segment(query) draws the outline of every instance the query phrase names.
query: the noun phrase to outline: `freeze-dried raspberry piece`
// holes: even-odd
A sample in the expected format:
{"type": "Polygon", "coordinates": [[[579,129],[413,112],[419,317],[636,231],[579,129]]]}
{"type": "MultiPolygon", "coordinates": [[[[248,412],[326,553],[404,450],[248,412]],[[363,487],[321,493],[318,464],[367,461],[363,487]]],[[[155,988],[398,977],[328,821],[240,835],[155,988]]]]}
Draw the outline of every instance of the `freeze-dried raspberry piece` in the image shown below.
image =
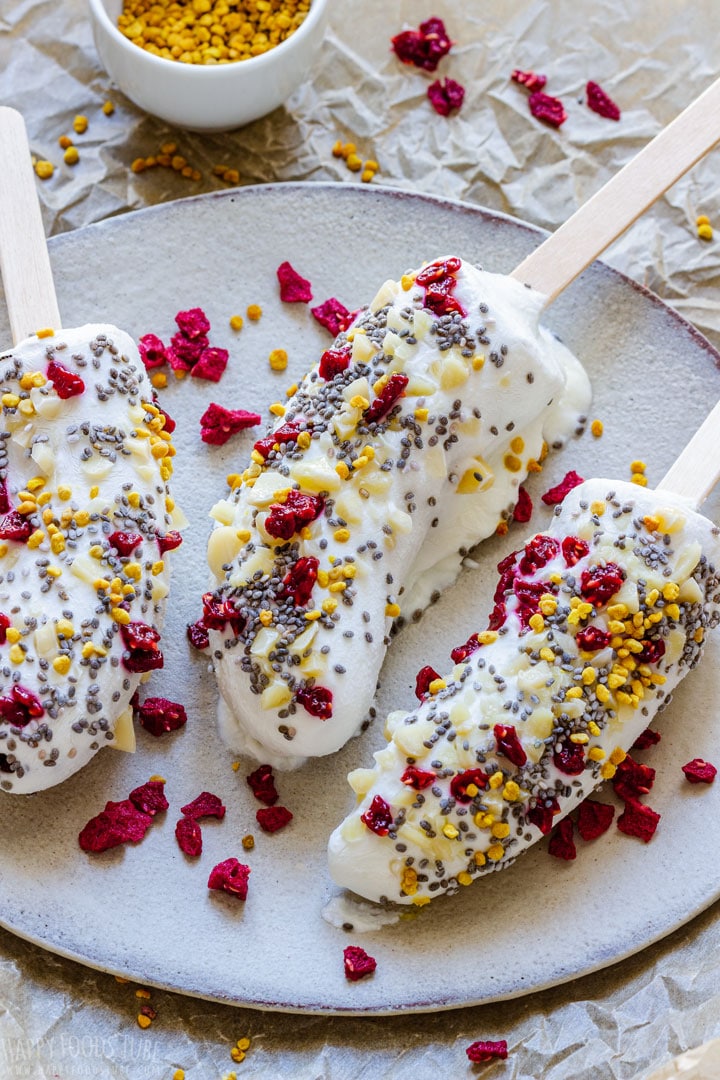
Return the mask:
{"type": "Polygon", "coordinates": [[[490,1041],[485,1040],[472,1043],[466,1050],[467,1056],[472,1063],[484,1063],[493,1060],[506,1060],[508,1055],[506,1040],[490,1041]]]}
{"type": "Polygon", "coordinates": [[[267,806],[272,806],[277,802],[279,795],[276,789],[273,775],[272,766],[268,764],[264,764],[259,766],[256,770],[247,776],[246,780],[256,798],[267,806]]]}
{"type": "Polygon", "coordinates": [[[216,403],[211,403],[200,418],[201,438],[205,443],[213,445],[223,445],[234,435],[240,431],[259,424],[262,418],[259,414],[240,409],[228,409],[216,403]]]}
{"type": "Polygon", "coordinates": [[[5,514],[9,512],[11,508],[10,498],[7,489],[7,482],[5,478],[0,481],[0,514],[5,514]]]}
{"type": "Polygon", "coordinates": [[[615,807],[610,804],[606,804],[587,798],[580,805],[578,813],[577,826],[579,834],[584,841],[589,841],[597,838],[605,832],[611,825],[615,812],[615,807]]]}
{"type": "Polygon", "coordinates": [[[553,816],[560,812],[559,802],[554,798],[537,801],[533,807],[529,807],[526,813],[527,821],[537,827],[543,835],[547,835],[551,831],[553,822],[553,816]]]}
{"type": "Polygon", "coordinates": [[[453,649],[450,654],[451,658],[454,663],[461,663],[480,648],[480,644],[477,633],[473,633],[469,638],[466,643],[453,649]]]}
{"type": "Polygon", "coordinates": [[[372,831],[380,836],[386,835],[392,826],[393,822],[393,817],[391,807],[381,796],[375,795],[370,806],[361,817],[361,821],[372,831]]]}
{"type": "Polygon", "coordinates": [[[81,849],[88,852],[98,853],[127,842],[137,843],[142,840],[153,820],[152,816],[139,810],[128,798],[120,802],[107,802],[104,810],[90,820],[81,831],[78,838],[81,849]]]}
{"type": "Polygon", "coordinates": [[[555,587],[541,581],[528,581],[521,579],[516,579],[513,584],[513,590],[520,603],[516,613],[523,627],[528,627],[531,617],[540,610],[540,604],[542,597],[555,587]]]}
{"type": "Polygon", "coordinates": [[[332,349],[324,351],[321,357],[318,370],[320,375],[324,380],[329,381],[347,369],[350,363],[351,357],[351,346],[345,346],[339,349],[332,349]]]}
{"type": "Polygon", "coordinates": [[[579,648],[585,651],[597,651],[603,649],[609,645],[611,640],[611,634],[605,631],[596,626],[588,626],[579,631],[576,637],[576,641],[579,648]]]}
{"type": "Polygon", "coordinates": [[[502,754],[512,763],[521,768],[527,762],[527,756],[517,734],[515,727],[511,725],[496,724],[493,728],[498,752],[502,754]]]}
{"type": "Polygon", "coordinates": [[[187,637],[192,646],[200,651],[209,647],[209,636],[207,627],[202,620],[198,620],[196,623],[188,625],[186,631],[187,637]]]}
{"type": "Polygon", "coordinates": [[[144,623],[137,621],[120,626],[120,633],[127,650],[123,655],[122,661],[126,669],[134,673],[142,673],[163,667],[164,660],[163,655],[159,648],[160,634],[155,628],[144,623]]]}
{"type": "Polygon", "coordinates": [[[51,360],[48,365],[46,374],[48,379],[52,381],[55,391],[60,398],[64,400],[81,395],[85,390],[85,383],[81,377],[53,360],[51,360]]]}
{"type": "Polygon", "coordinates": [[[138,350],[144,365],[147,370],[151,370],[165,364],[168,360],[166,347],[160,338],[153,334],[149,333],[141,337],[138,342],[138,350]]]}
{"type": "Polygon", "coordinates": [[[224,818],[226,812],[226,808],[219,797],[209,791],[204,791],[192,801],[181,808],[181,813],[187,817],[195,820],[205,817],[214,817],[218,819],[224,818]]]}
{"type": "Polygon", "coordinates": [[[566,121],[567,115],[560,99],[551,96],[538,89],[529,95],[528,104],[532,115],[553,127],[558,128],[566,121]]]}
{"type": "Polygon", "coordinates": [[[588,81],[586,86],[587,104],[591,110],[604,117],[616,121],[620,120],[621,112],[618,106],[600,86],[595,81],[588,81]]]}
{"type": "Polygon", "coordinates": [[[523,86],[531,92],[542,90],[547,82],[547,76],[531,71],[525,71],[518,69],[512,71],[511,77],[513,81],[523,86]]]}
{"type": "Polygon", "coordinates": [[[275,805],[269,807],[261,808],[256,811],[256,819],[264,832],[274,833],[285,827],[293,818],[293,815],[285,806],[275,805]]]}
{"type": "Polygon", "coordinates": [[[298,302],[309,303],[313,298],[311,283],[297,272],[287,260],[278,267],[276,272],[280,287],[280,297],[283,302],[292,303],[298,302]]]}
{"type": "Polygon", "coordinates": [[[160,414],[164,418],[163,430],[171,434],[176,430],[176,422],[168,413],[168,412],[155,401],[154,403],[160,414]]]}
{"type": "Polygon", "coordinates": [[[283,595],[288,595],[296,606],[305,606],[308,602],[317,579],[317,574],[319,566],[319,560],[314,556],[305,556],[298,559],[283,578],[282,583],[282,589],[283,595]]]}
{"type": "Polygon", "coordinates": [[[135,807],[144,813],[154,817],[156,813],[166,811],[170,805],[164,793],[165,781],[151,780],[131,791],[128,797],[135,807]]]}
{"type": "MultiPolygon", "coordinates": [[[[537,569],[541,569],[557,555],[560,549],[559,541],[545,534],[539,534],[534,537],[525,545],[524,554],[519,563],[519,568],[521,573],[530,575],[534,574],[537,569]]],[[[549,591],[543,583],[543,592],[549,591]]]]}
{"type": "Polygon", "coordinates": [[[254,445],[254,449],[266,460],[276,444],[282,444],[296,442],[300,434],[299,424],[296,420],[283,425],[269,435],[257,441],[254,445]]]}
{"type": "Polygon", "coordinates": [[[533,505],[531,497],[524,486],[520,485],[518,491],[518,496],[517,501],[513,510],[513,520],[522,523],[526,523],[530,521],[533,510],[533,505]]]}
{"type": "Polygon", "coordinates": [[[10,618],[5,613],[0,613],[0,645],[4,645],[6,642],[6,633],[11,624],[10,618]]]}
{"type": "Polygon", "coordinates": [[[574,743],[568,737],[560,742],[559,747],[554,750],[553,761],[558,770],[567,775],[578,775],[584,771],[585,765],[585,755],[583,745],[574,743]]]}
{"type": "Polygon", "coordinates": [[[425,289],[424,305],[438,317],[456,312],[465,317],[467,313],[461,304],[452,294],[457,284],[456,275],[461,265],[461,260],[455,256],[444,260],[439,260],[423,268],[416,276],[416,284],[425,289]]]}
{"type": "Polygon", "coordinates": [[[606,603],[619,591],[626,577],[625,572],[615,564],[610,562],[603,566],[596,566],[582,572],[580,580],[580,593],[586,600],[594,606],[600,606],[606,603]]]}
{"type": "Polygon", "coordinates": [[[342,332],[348,329],[358,312],[350,312],[337,298],[331,297],[322,304],[310,309],[312,316],[335,337],[342,332]]]}
{"type": "Polygon", "coordinates": [[[617,824],[618,829],[628,835],[636,837],[648,843],[656,831],[661,815],[655,812],[648,806],[641,803],[637,798],[626,799],[624,811],[619,818],[617,824]]]}
{"type": "Polygon", "coordinates": [[[176,530],[172,530],[165,534],[156,533],[156,538],[158,545],[161,556],[167,551],[176,549],[182,544],[183,540],[181,534],[176,530]]]}
{"type": "Polygon", "coordinates": [[[454,110],[459,110],[464,102],[465,88],[460,84],[449,77],[442,80],[437,80],[428,87],[428,97],[434,109],[439,115],[447,117],[454,110]]]}
{"type": "Polygon", "coordinates": [[[168,361],[173,370],[181,370],[190,371],[199,360],[205,349],[209,348],[209,339],[204,335],[191,339],[182,332],[178,332],[172,336],[170,345],[166,351],[168,361]]]}
{"type": "Polygon", "coordinates": [[[570,861],[576,859],[576,849],[573,837],[573,833],[574,829],[572,820],[567,816],[557,825],[550,839],[548,846],[548,852],[553,856],[566,861],[570,861]]]}
{"type": "Polygon", "coordinates": [[[639,751],[646,750],[660,742],[662,737],[660,733],[650,728],[648,728],[640,734],[632,745],[631,749],[639,751]]]}
{"type": "Polygon", "coordinates": [[[452,778],[450,786],[451,795],[458,801],[462,803],[469,803],[477,795],[479,791],[487,787],[488,779],[487,774],[479,768],[465,770],[452,778]],[[474,792],[468,790],[472,785],[476,789],[474,792]]]}
{"type": "Polygon", "coordinates": [[[360,947],[354,946],[347,946],[343,952],[345,977],[350,981],[357,981],[369,975],[376,970],[377,965],[376,960],[360,947]]]}
{"type": "MultiPolygon", "coordinates": [[[[270,505],[269,512],[264,524],[265,530],[274,538],[289,540],[294,534],[319,517],[323,510],[325,505],[324,499],[319,496],[306,494],[294,489],[288,493],[284,503],[274,503],[270,505]]],[[[296,566],[303,560],[298,560],[296,566]]]]}
{"type": "Polygon", "coordinates": [[[247,865],[242,864],[235,858],[230,858],[218,864],[211,871],[208,881],[208,888],[212,890],[218,890],[227,892],[243,900],[247,898],[248,880],[251,870],[247,865]]]}
{"type": "Polygon", "coordinates": [[[202,851],[202,834],[200,826],[195,819],[188,817],[183,817],[177,821],[175,829],[175,835],[179,846],[182,852],[187,855],[192,857],[196,857],[200,855],[202,851]]]}
{"type": "Polygon", "coordinates": [[[423,790],[432,785],[437,778],[434,772],[422,770],[413,765],[408,765],[400,778],[402,783],[416,790],[423,790]]]}
{"type": "Polygon", "coordinates": [[[664,656],[666,649],[665,641],[660,638],[655,639],[643,640],[641,643],[643,647],[641,653],[637,654],[637,659],[642,663],[648,664],[653,663],[658,663],[664,656]]]}
{"type": "Polygon", "coordinates": [[[561,547],[566,566],[571,567],[575,565],[584,557],[589,553],[589,546],[586,541],[576,537],[570,536],[566,536],[561,543],[561,547]]]}
{"type": "Polygon", "coordinates": [[[175,317],[175,321],[181,333],[190,339],[196,339],[201,337],[207,335],[210,329],[210,323],[202,308],[197,307],[184,311],[178,312],[175,317]]]}
{"type": "Polygon", "coordinates": [[[443,21],[436,17],[432,17],[421,23],[418,29],[403,31],[391,39],[393,51],[402,62],[432,72],[436,70],[439,62],[452,48],[452,43],[447,34],[443,21]]]}
{"type": "Polygon", "coordinates": [[[15,682],[10,690],[9,696],[0,697],[0,718],[13,726],[21,728],[26,726],[31,720],[41,717],[45,712],[43,704],[33,692],[15,682]]]}
{"type": "Polygon", "coordinates": [[[612,783],[617,796],[625,801],[648,793],[654,784],[655,776],[655,770],[649,766],[635,761],[628,754],[623,761],[618,764],[612,783]]]}
{"type": "Polygon", "coordinates": [[[108,541],[111,546],[116,549],[119,555],[123,557],[128,557],[140,543],[142,543],[143,538],[141,534],[116,531],[108,536],[108,541]]]}
{"type": "Polygon", "coordinates": [[[700,758],[696,758],[682,766],[682,770],[687,780],[693,784],[703,783],[708,784],[712,783],[717,773],[716,767],[700,758]]]}
{"type": "Polygon", "coordinates": [[[152,735],[158,737],[172,731],[177,730],[186,724],[187,716],[185,708],[181,705],[163,697],[147,697],[137,709],[139,721],[142,727],[152,735]]]}
{"type": "Polygon", "coordinates": [[[26,542],[32,533],[33,529],[32,523],[27,519],[23,517],[15,510],[10,510],[9,512],[0,517],[0,539],[5,540],[13,540],[19,542],[26,542]]]}
{"type": "Polygon", "coordinates": [[[196,363],[192,366],[191,375],[195,378],[200,378],[210,381],[219,382],[226,368],[230,353],[225,349],[214,347],[209,347],[204,349],[196,363]]]}
{"type": "Polygon", "coordinates": [[[430,683],[439,678],[439,674],[436,670],[427,664],[418,673],[416,679],[415,693],[418,700],[422,701],[424,697],[428,694],[430,683]]]}
{"type": "Polygon", "coordinates": [[[246,618],[236,608],[232,599],[225,599],[219,590],[215,593],[204,593],[202,598],[203,606],[203,615],[201,620],[205,627],[224,631],[228,621],[232,631],[238,637],[246,626],[246,618]]]}
{"type": "Polygon", "coordinates": [[[541,496],[543,502],[548,505],[555,505],[560,504],[571,490],[584,482],[583,478],[578,475],[574,470],[570,470],[559,484],[549,490],[541,496]]]}
{"type": "Polygon", "coordinates": [[[404,395],[405,389],[409,382],[408,376],[395,372],[390,377],[388,381],[366,411],[363,418],[365,424],[377,423],[383,420],[391,411],[399,399],[404,395]]]}
{"type": "Polygon", "coordinates": [[[316,685],[315,686],[302,688],[296,692],[295,699],[309,714],[324,721],[332,717],[332,707],[333,697],[331,689],[316,685]]]}

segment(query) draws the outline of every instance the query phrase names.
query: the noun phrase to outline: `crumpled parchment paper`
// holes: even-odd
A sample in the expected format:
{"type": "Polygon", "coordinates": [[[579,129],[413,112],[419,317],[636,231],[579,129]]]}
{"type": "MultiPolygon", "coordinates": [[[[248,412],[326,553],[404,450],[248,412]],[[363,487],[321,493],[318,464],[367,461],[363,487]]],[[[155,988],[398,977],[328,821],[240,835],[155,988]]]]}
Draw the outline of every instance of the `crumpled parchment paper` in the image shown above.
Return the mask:
{"type": "MultiPolygon", "coordinates": [[[[224,186],[211,170],[219,164],[238,170],[241,184],[288,180],[357,180],[330,151],[336,138],[356,142],[360,155],[381,163],[375,182],[482,204],[553,230],[707,86],[718,72],[713,0],[666,6],[643,0],[579,0],[432,3],[336,0],[316,71],[284,108],[240,131],[211,136],[177,132],[140,112],[108,81],[95,52],[84,0],[3,0],[0,10],[0,103],[19,108],[26,118],[34,154],[57,164],[54,178],[38,185],[48,234],[78,228],[107,216],[224,186]],[[437,72],[465,84],[467,96],[461,113],[445,120],[432,111],[425,93],[433,77],[398,63],[388,49],[391,35],[432,15],[443,17],[456,44],[437,72]],[[562,97],[569,119],[557,132],[530,117],[525,91],[508,80],[514,67],[535,69],[548,75],[547,92],[562,97]],[[129,164],[169,141],[203,174],[198,183],[161,168],[134,175],[129,164]],[[600,117],[583,105],[586,80],[598,81],[623,109],[619,124],[600,117]],[[71,133],[81,153],[77,167],[64,166],[57,138],[71,133]],[[77,113],[89,117],[87,134],[74,137],[71,122],[77,113]],[[116,105],[111,117],[101,111],[108,98],[116,105]]],[[[474,1039],[508,1039],[509,1059],[486,1067],[488,1075],[518,1080],[646,1079],[669,1059],[720,1034],[720,926],[718,905],[685,928],[617,967],[517,1001],[452,1012],[378,1019],[326,1018],[265,1014],[152,991],[157,1018],[146,1032],[138,1028],[136,988],[69,962],[0,930],[0,1076],[13,1080],[167,1080],[182,1066],[189,1080],[210,1080],[234,1070],[261,1080],[301,1080],[485,1075],[485,1067],[469,1066],[464,1050],[474,1039]],[[245,1062],[234,1064],[229,1050],[244,1035],[252,1039],[245,1062]]],[[[616,242],[605,258],[614,266],[651,287],[720,345],[720,238],[706,244],[697,238],[695,220],[703,212],[720,229],[720,161],[717,148],[616,242]]],[[[717,1076],[694,1067],[700,1052],[656,1076],[717,1076]]],[[[122,917],[122,897],[109,897],[105,917],[122,917]]],[[[588,896],[588,933],[596,913],[588,896]]]]}

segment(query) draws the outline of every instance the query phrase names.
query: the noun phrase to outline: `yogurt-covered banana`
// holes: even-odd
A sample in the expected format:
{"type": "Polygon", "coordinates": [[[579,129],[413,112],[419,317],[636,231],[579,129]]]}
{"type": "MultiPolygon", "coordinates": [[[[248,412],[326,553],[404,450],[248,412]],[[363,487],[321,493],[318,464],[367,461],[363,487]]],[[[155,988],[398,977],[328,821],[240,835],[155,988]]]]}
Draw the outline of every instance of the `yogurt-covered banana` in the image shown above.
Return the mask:
{"type": "Polygon", "coordinates": [[[214,507],[208,556],[216,587],[206,597],[202,622],[207,629],[221,695],[221,733],[232,748],[283,768],[336,751],[358,730],[370,707],[393,620],[414,615],[456,577],[463,555],[511,514],[523,477],[538,466],[547,443],[559,443],[583,421],[590,387],[581,366],[559,342],[537,325],[543,297],[507,277],[482,272],[454,257],[384,284],[370,306],[324,354],[283,408],[273,432],[256,443],[252,462],[229,495],[214,507]]]}
{"type": "Polygon", "coordinates": [[[163,666],[158,626],[164,610],[169,577],[165,552],[181,543],[174,526],[181,523],[168,490],[174,451],[169,433],[174,425],[153,402],[153,391],[135,345],[127,334],[109,325],[89,325],[74,330],[42,331],[0,356],[0,674],[0,790],[28,794],[55,785],[82,767],[103,746],[134,749],[131,699],[144,673],[163,666]]]}
{"type": "Polygon", "coordinates": [[[418,686],[424,697],[417,711],[392,713],[387,720],[388,746],[375,754],[375,767],[355,770],[348,778],[360,804],[333,833],[329,847],[330,869],[335,881],[369,899],[419,905],[510,864],[615,771],[625,754],[701,655],[706,631],[719,620],[718,529],[678,496],[602,479],[585,482],[567,496],[546,533],[535,536],[503,562],[489,629],[474,636],[455,653],[462,659],[445,680],[424,668],[418,686]]]}

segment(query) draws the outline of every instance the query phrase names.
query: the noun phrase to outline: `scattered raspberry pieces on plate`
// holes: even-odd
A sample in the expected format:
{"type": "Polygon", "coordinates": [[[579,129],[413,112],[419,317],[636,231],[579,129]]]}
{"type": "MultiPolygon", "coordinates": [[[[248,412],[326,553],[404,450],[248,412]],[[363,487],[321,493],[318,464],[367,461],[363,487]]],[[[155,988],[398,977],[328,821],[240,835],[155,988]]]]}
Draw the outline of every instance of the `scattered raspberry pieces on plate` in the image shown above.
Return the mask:
{"type": "Polygon", "coordinates": [[[99,853],[128,842],[137,843],[142,839],[153,822],[153,817],[137,808],[130,799],[117,802],[108,801],[104,810],[90,820],[81,831],[78,838],[80,849],[93,853],[99,853]]]}
{"type": "Polygon", "coordinates": [[[247,897],[248,885],[248,879],[252,868],[240,863],[236,858],[229,858],[218,864],[211,870],[208,880],[208,889],[224,891],[244,901],[247,897]]]}
{"type": "Polygon", "coordinates": [[[438,79],[428,87],[428,97],[435,111],[440,115],[446,117],[452,112],[460,109],[464,101],[465,89],[461,84],[450,78],[445,78],[444,81],[438,79]]]}
{"type": "Polygon", "coordinates": [[[138,810],[153,817],[157,813],[167,811],[169,804],[164,792],[165,780],[150,780],[144,784],[132,790],[129,794],[129,799],[138,810]]]}
{"type": "Polygon", "coordinates": [[[194,820],[204,817],[214,817],[218,819],[224,818],[226,812],[226,808],[219,797],[210,792],[204,791],[191,802],[180,808],[182,814],[189,818],[194,820]]]}
{"type": "Polygon", "coordinates": [[[357,981],[371,974],[376,970],[377,964],[376,960],[372,957],[363,949],[357,946],[348,946],[343,950],[345,978],[352,982],[357,981]]]}
{"type": "Polygon", "coordinates": [[[467,1056],[472,1063],[483,1063],[495,1060],[506,1060],[508,1055],[506,1040],[500,1040],[498,1041],[477,1041],[471,1044],[466,1050],[467,1056]]]}
{"type": "Polygon", "coordinates": [[[138,348],[142,361],[147,371],[161,366],[168,362],[167,350],[161,339],[156,334],[148,333],[140,338],[138,342],[138,348]]]}
{"type": "Polygon", "coordinates": [[[197,307],[184,311],[178,312],[175,317],[175,321],[181,333],[188,339],[196,339],[207,335],[210,329],[210,323],[202,308],[197,307]]]}
{"type": "Polygon", "coordinates": [[[547,505],[556,505],[561,503],[569,492],[574,488],[584,482],[583,478],[578,475],[574,470],[570,470],[559,484],[545,492],[541,497],[543,502],[547,505]]]}
{"type": "Polygon", "coordinates": [[[548,850],[551,855],[557,858],[567,861],[574,860],[577,854],[573,836],[574,827],[571,819],[568,816],[558,823],[551,836],[548,846],[548,850]]]}
{"type": "Polygon", "coordinates": [[[700,758],[695,758],[682,767],[682,771],[689,782],[693,784],[703,783],[708,784],[712,783],[717,773],[716,767],[700,758]]]}
{"type": "Polygon", "coordinates": [[[240,431],[261,424],[262,417],[258,414],[241,409],[228,409],[216,403],[211,403],[207,408],[200,419],[202,441],[211,445],[223,445],[234,435],[240,431]]]}
{"type": "Polygon", "coordinates": [[[278,267],[276,272],[280,287],[280,297],[283,302],[290,303],[308,303],[314,298],[310,281],[302,277],[292,266],[289,262],[285,261],[278,267]]]}
{"type": "Polygon", "coordinates": [[[533,116],[553,127],[558,128],[566,121],[567,115],[560,99],[551,96],[538,89],[529,95],[528,102],[529,108],[533,116]]]}
{"type": "Polygon", "coordinates": [[[403,63],[410,64],[427,71],[434,72],[439,62],[452,48],[452,43],[447,34],[443,21],[436,17],[432,17],[420,24],[418,30],[406,30],[393,37],[391,41],[393,51],[403,63]]]}
{"type": "Polygon", "coordinates": [[[144,700],[142,704],[137,707],[137,713],[141,726],[152,735],[158,737],[169,732],[177,730],[186,724],[187,716],[184,706],[163,697],[149,697],[144,700]]]}
{"type": "Polygon", "coordinates": [[[632,745],[631,749],[638,751],[645,750],[655,745],[660,741],[662,737],[660,733],[648,727],[645,731],[640,734],[632,745]]]}
{"type": "Polygon", "coordinates": [[[273,775],[272,766],[268,764],[264,764],[259,766],[256,770],[247,776],[246,780],[256,798],[267,806],[272,806],[277,802],[279,795],[276,789],[273,775]]]}
{"type": "Polygon", "coordinates": [[[176,822],[175,834],[179,847],[184,854],[191,857],[196,857],[200,855],[202,851],[202,832],[200,827],[196,820],[190,817],[183,817],[176,822]]]}
{"type": "Polygon", "coordinates": [[[200,378],[214,382],[219,382],[226,368],[229,358],[229,352],[225,349],[214,347],[206,347],[191,370],[191,377],[200,378]]]}
{"type": "Polygon", "coordinates": [[[580,805],[578,812],[577,826],[579,834],[584,841],[589,841],[597,838],[609,829],[614,817],[615,809],[613,805],[586,798],[580,805]]]}
{"type": "Polygon", "coordinates": [[[603,117],[617,121],[621,118],[621,113],[620,109],[617,105],[603,89],[595,81],[588,81],[586,86],[587,104],[590,109],[603,117]]]}
{"type": "Polygon", "coordinates": [[[531,497],[524,486],[520,485],[518,489],[518,496],[517,501],[513,510],[513,520],[522,523],[526,523],[530,521],[533,510],[533,505],[531,497]]]}
{"type": "Polygon", "coordinates": [[[270,833],[274,833],[285,827],[293,818],[293,815],[286,807],[274,805],[256,810],[256,818],[259,824],[264,831],[270,833]]]}
{"type": "Polygon", "coordinates": [[[335,337],[340,333],[348,329],[357,313],[351,313],[337,298],[331,297],[322,304],[310,309],[312,316],[335,337]]]}
{"type": "Polygon", "coordinates": [[[531,92],[543,90],[547,82],[547,76],[532,71],[526,71],[518,69],[513,69],[511,76],[513,81],[523,86],[531,92]]]}
{"type": "Polygon", "coordinates": [[[618,829],[627,835],[636,837],[647,843],[651,840],[662,816],[635,798],[631,798],[625,801],[625,808],[618,820],[617,825],[618,829]]]}

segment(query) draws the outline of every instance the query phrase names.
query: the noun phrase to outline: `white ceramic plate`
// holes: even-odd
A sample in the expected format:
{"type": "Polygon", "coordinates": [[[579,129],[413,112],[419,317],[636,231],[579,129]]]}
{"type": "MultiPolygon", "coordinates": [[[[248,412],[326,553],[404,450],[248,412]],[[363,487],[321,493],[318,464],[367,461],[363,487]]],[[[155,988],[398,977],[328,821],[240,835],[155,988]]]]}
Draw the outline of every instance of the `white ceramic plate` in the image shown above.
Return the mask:
{"type": "MultiPolygon", "coordinates": [[[[678,767],[692,757],[718,758],[718,641],[711,641],[704,665],[689,676],[660,722],[664,740],[647,758],[659,772],[649,803],[664,816],[649,846],[611,830],[566,865],[538,846],[511,868],[391,926],[360,935],[334,928],[320,914],[335,891],[326,872],[325,839],[353,801],[344,776],[383,743],[380,721],[337,755],[278,778],[281,801],[296,815],[288,829],[268,837],[255,824],[256,801],[215,733],[215,687],[205,659],[189,650],[184,629],[200,612],[208,506],[225,492],[225,475],[242,464],[256,435],[249,433],[219,449],[200,442],[198,419],[210,400],[264,412],[330,341],[303,305],[281,305],[274,270],[286,258],[312,282],[317,303],[334,294],[352,309],[370,300],[380,282],[426,259],[455,252],[490,269],[509,272],[539,240],[537,231],[510,219],[469,207],[377,188],[289,183],[205,196],[126,215],[52,240],[51,253],[65,324],[107,319],[138,336],[152,330],[168,340],[177,310],[200,305],[212,321],[211,341],[231,349],[231,362],[219,386],[189,379],[164,391],[161,400],[178,421],[175,496],[192,521],[173,563],[174,585],[164,639],[165,669],[154,674],[146,692],[183,701],[191,718],[185,730],[157,741],[140,730],[134,757],[104,749],[84,771],[56,789],[31,797],[0,796],[0,923],[25,938],[84,963],[156,985],[216,1000],[293,1011],[372,1014],[432,1010],[511,997],[562,982],[620,960],[677,928],[720,896],[720,862],[706,854],[720,843],[720,785],[690,787],[678,767]],[[89,857],[77,847],[78,830],[111,799],[120,799],[155,772],[165,776],[171,808],[140,844],[89,857]],[[205,788],[220,794],[229,808],[224,821],[205,825],[203,857],[186,861],[173,839],[179,808],[205,788]],[[252,865],[247,903],[205,889],[210,867],[232,855],[252,865]],[[378,959],[376,975],[354,985],[343,978],[342,950],[359,943],[378,959]],[[227,320],[252,302],[263,305],[263,319],[234,335],[227,320]],[[275,347],[286,347],[291,362],[284,376],[269,372],[267,354],[275,347]],[[252,830],[256,848],[245,857],[239,840],[252,830]]],[[[656,482],[720,393],[719,357],[699,334],[645,290],[601,265],[594,265],[552,308],[546,321],[586,363],[596,391],[591,414],[604,420],[605,435],[575,440],[530,486],[536,497],[567,470],[627,478],[632,458],[645,458],[650,480],[656,482]]],[[[396,638],[383,670],[378,709],[412,705],[415,673],[427,662],[444,671],[450,648],[485,623],[498,559],[523,541],[526,527],[515,526],[506,541],[491,540],[481,548],[479,569],[468,569],[423,619],[396,638]]],[[[538,511],[531,524],[540,529],[546,518],[538,511]]]]}

